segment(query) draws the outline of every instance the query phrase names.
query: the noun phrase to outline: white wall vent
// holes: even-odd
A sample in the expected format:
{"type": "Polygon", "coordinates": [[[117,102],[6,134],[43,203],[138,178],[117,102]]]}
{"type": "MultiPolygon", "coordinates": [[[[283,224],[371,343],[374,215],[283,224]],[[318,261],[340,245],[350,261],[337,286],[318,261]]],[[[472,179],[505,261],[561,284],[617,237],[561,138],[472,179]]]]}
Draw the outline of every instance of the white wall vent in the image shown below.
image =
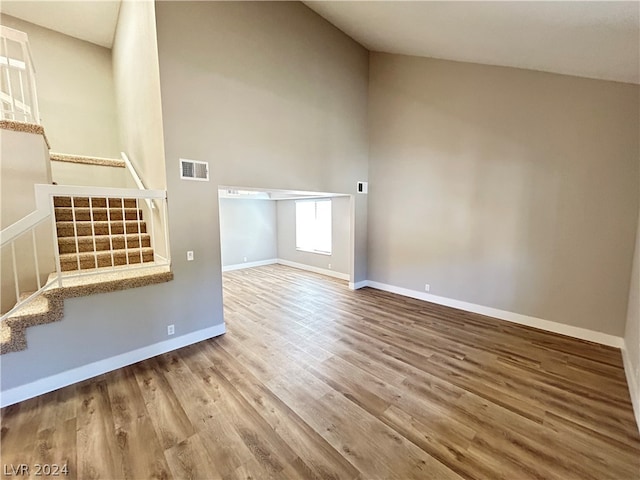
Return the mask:
{"type": "Polygon", "coordinates": [[[203,181],[209,181],[209,170],[208,163],[206,162],[197,161],[185,159],[180,159],[180,163],[181,179],[203,181]]]}

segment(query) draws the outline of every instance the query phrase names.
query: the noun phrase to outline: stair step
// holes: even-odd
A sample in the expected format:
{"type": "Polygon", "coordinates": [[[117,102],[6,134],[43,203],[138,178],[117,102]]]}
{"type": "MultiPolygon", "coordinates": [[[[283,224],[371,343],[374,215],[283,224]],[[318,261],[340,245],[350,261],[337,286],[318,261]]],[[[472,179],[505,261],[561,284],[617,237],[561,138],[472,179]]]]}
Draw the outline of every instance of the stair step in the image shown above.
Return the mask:
{"type": "MultiPolygon", "coordinates": [[[[78,256],[80,261],[80,269],[91,269],[96,268],[96,257],[98,268],[102,267],[127,265],[127,251],[123,249],[118,250],[94,252],[87,252],[78,254],[72,253],[60,255],[60,263],[62,271],[67,271],[78,270],[78,256]]],[[[152,262],[154,259],[153,248],[135,248],[128,250],[128,264],[136,264],[147,262],[152,262]],[[142,262],[141,261],[141,252],[142,254],[142,262]]]]}
{"type": "MultiPolygon", "coordinates": [[[[113,235],[110,242],[109,236],[95,236],[95,249],[101,251],[113,249],[118,250],[125,248],[125,235],[113,235]]],[[[149,234],[132,234],[126,236],[126,244],[127,248],[136,248],[140,247],[140,240],[142,240],[142,247],[151,247],[151,240],[149,234]]],[[[76,253],[76,241],[75,237],[58,237],[59,252],[62,254],[76,253]]],[[[85,237],[78,237],[78,247],[80,252],[93,252],[94,248],[94,238],[90,236],[85,237]]]]}
{"type": "MultiPolygon", "coordinates": [[[[96,207],[92,208],[86,207],[55,207],[55,217],[57,221],[73,221],[74,213],[76,222],[87,221],[91,221],[93,216],[93,221],[123,220],[123,207],[117,207],[108,208],[104,207],[96,207]]],[[[124,215],[127,220],[142,220],[143,216],[141,209],[131,208],[124,207],[124,215]]]]}
{"type": "Polygon", "coordinates": [[[17,351],[24,350],[26,347],[26,337],[24,328],[13,328],[6,324],[6,322],[2,322],[0,325],[0,354],[4,354],[17,351]]]}
{"type": "MultiPolygon", "coordinates": [[[[159,266],[148,265],[145,269],[129,269],[125,266],[119,266],[113,269],[108,267],[94,272],[89,272],[82,276],[74,276],[76,272],[62,272],[64,286],[61,290],[54,286],[52,290],[65,298],[69,298],[132,288],[165,281],[174,277],[167,265],[159,266]]],[[[51,283],[58,279],[55,272],[48,277],[47,282],[51,283]]]]}
{"type": "MultiPolygon", "coordinates": [[[[148,233],[145,221],[120,221],[98,221],[93,223],[93,227],[96,235],[117,235],[126,233],[129,234],[138,233],[139,226],[141,233],[148,233]],[[109,229],[110,225],[111,231],[109,229]]],[[[72,221],[60,221],[56,223],[58,237],[70,237],[75,235],[74,230],[74,225],[72,221]]],[[[76,223],[78,236],[92,236],[92,224],[89,222],[76,223]]]]}
{"type": "MultiPolygon", "coordinates": [[[[108,201],[109,207],[114,208],[122,207],[122,199],[116,198],[92,197],[91,204],[94,207],[98,207],[107,208],[107,199],[108,201]]],[[[54,199],[54,207],[71,207],[71,196],[56,196],[54,199]]],[[[75,207],[89,207],[89,197],[73,197],[73,203],[75,207]]],[[[136,208],[136,199],[132,198],[124,198],[124,204],[125,208],[136,208]]]]}
{"type": "MultiPolygon", "coordinates": [[[[75,272],[68,272],[63,274],[65,278],[63,287],[52,286],[40,297],[38,297],[28,304],[24,305],[0,324],[0,355],[27,349],[27,342],[25,331],[30,327],[41,325],[62,320],[64,313],[64,299],[123,290],[171,281],[174,277],[168,266],[155,266],[151,265],[143,270],[132,270],[124,267],[102,271],[89,272],[82,276],[72,276],[75,272]],[[46,302],[48,308],[43,308],[46,302]]],[[[57,278],[57,274],[52,273],[46,283],[50,283],[57,278]]],[[[23,297],[29,296],[28,292],[23,297]]]]}
{"type": "Polygon", "coordinates": [[[0,344],[6,344],[10,342],[11,342],[12,333],[12,329],[4,322],[3,321],[0,325],[0,344]]]}
{"type": "MultiPolygon", "coordinates": [[[[11,315],[7,317],[5,321],[11,324],[13,320],[19,319],[30,316],[44,314],[49,311],[49,301],[47,297],[40,295],[11,315]]],[[[24,300],[35,292],[22,293],[19,300],[24,300]]]]}
{"type": "MultiPolygon", "coordinates": [[[[54,322],[60,320],[63,314],[62,305],[62,299],[55,297],[50,297],[46,293],[35,298],[28,303],[23,305],[18,309],[2,321],[0,333],[0,354],[23,350],[26,348],[26,341],[25,330],[29,327],[54,322]]],[[[20,299],[24,300],[34,292],[21,294],[20,299]]]]}

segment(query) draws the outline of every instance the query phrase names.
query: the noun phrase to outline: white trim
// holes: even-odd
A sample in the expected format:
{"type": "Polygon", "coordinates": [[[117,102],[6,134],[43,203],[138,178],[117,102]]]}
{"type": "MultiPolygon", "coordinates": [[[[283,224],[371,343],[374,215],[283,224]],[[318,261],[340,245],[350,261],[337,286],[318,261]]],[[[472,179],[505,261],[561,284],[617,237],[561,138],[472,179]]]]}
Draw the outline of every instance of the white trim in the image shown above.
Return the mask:
{"type": "Polygon", "coordinates": [[[225,323],[200,330],[175,338],[163,341],[109,358],[101,360],[85,365],[1,392],[0,397],[0,407],[4,407],[94,377],[158,355],[224,334],[226,330],[225,323]]]}
{"type": "Polygon", "coordinates": [[[527,326],[601,344],[618,348],[624,348],[624,338],[595,331],[525,315],[448,298],[408,289],[368,280],[367,285],[373,288],[405,296],[488,316],[527,326]]]}
{"type": "Polygon", "coordinates": [[[640,386],[636,383],[636,377],[634,373],[633,365],[629,357],[628,350],[625,345],[622,349],[622,355],[625,373],[636,422],[639,431],[640,433],[640,386]]]}
{"type": "Polygon", "coordinates": [[[327,256],[331,256],[332,252],[321,251],[317,250],[310,250],[298,247],[296,247],[296,251],[307,253],[322,255],[327,256]]]}
{"type": "Polygon", "coordinates": [[[368,281],[366,280],[358,282],[349,282],[349,289],[352,290],[357,290],[368,286],[368,281]]]}
{"type": "Polygon", "coordinates": [[[277,263],[282,265],[300,269],[336,278],[343,280],[350,280],[350,274],[342,273],[331,270],[321,268],[299,263],[286,260],[278,258],[277,263]]]}
{"type": "Polygon", "coordinates": [[[0,25],[0,36],[11,40],[16,42],[23,43],[28,43],[28,35],[24,32],[8,27],[0,25]]]}
{"type": "Polygon", "coordinates": [[[163,199],[167,198],[167,194],[166,190],[147,190],[101,187],[96,187],[61,185],[36,184],[36,197],[43,196],[54,196],[58,195],[65,196],[88,197],[92,196],[96,197],[123,198],[137,198],[146,199],[159,198],[163,199]]]}
{"type": "Polygon", "coordinates": [[[278,263],[278,259],[274,258],[273,259],[251,262],[245,262],[245,263],[222,266],[222,272],[232,271],[250,268],[269,265],[276,264],[278,263]]]}

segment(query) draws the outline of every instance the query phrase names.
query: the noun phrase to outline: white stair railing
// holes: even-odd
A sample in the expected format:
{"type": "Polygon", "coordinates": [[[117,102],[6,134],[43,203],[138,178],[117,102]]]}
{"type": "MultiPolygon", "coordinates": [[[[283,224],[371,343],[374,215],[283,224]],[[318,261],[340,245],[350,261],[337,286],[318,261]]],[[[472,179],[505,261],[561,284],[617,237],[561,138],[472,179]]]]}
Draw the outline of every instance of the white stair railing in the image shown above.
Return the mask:
{"type": "Polygon", "coordinates": [[[55,283],[56,278],[51,278],[46,283],[42,281],[43,275],[48,275],[49,271],[43,270],[55,255],[57,243],[53,244],[46,242],[47,232],[42,232],[42,228],[50,224],[51,212],[41,209],[33,212],[0,232],[0,250],[5,261],[2,270],[3,297],[9,299],[15,293],[15,306],[2,315],[1,320],[9,316],[19,308],[33,300],[45,290],[55,283]],[[43,235],[48,248],[38,248],[38,242],[42,245],[43,235]],[[35,292],[25,296],[24,292],[32,292],[35,287],[35,292]],[[24,260],[31,257],[31,262],[24,260]]]}
{"type": "MultiPolygon", "coordinates": [[[[141,190],[145,190],[146,188],[142,180],[138,174],[130,160],[125,152],[121,152],[121,157],[124,162],[127,169],[137,187],[141,190]]],[[[147,200],[147,204],[151,210],[156,208],[154,203],[150,200],[147,200]]]]}
{"type": "Polygon", "coordinates": [[[7,275],[12,276],[16,299],[16,305],[1,316],[1,321],[55,284],[62,287],[65,279],[125,269],[145,269],[161,266],[170,266],[170,253],[167,212],[167,195],[165,190],[149,190],[49,185],[35,185],[36,197],[36,210],[0,232],[0,247],[3,257],[10,259],[10,264],[3,267],[2,276],[3,285],[8,284],[7,275]],[[64,273],[59,251],[55,208],[55,197],[71,197],[72,218],[67,222],[73,231],[75,239],[74,260],[79,269],[64,273]],[[52,228],[53,252],[47,252],[49,263],[53,260],[56,270],[46,283],[41,282],[41,276],[50,272],[43,271],[41,259],[43,252],[38,251],[35,229],[49,221],[52,228]],[[89,220],[83,222],[82,229],[90,228],[90,234],[86,235],[91,241],[81,249],[78,242],[79,220],[76,216],[74,201],[79,198],[88,199],[89,220]],[[21,256],[16,255],[16,242],[22,239],[22,244],[30,234],[32,238],[32,259],[27,270],[24,252],[21,256]],[[31,276],[35,268],[37,288],[35,292],[25,297],[24,292],[34,290],[33,284],[23,288],[25,271],[31,276]],[[154,259],[147,261],[143,255],[143,236],[148,235],[154,259]],[[114,239],[123,244],[124,262],[114,259],[114,239]],[[157,221],[150,208],[144,213],[142,200],[156,202],[161,207],[156,210],[157,221]],[[97,248],[96,238],[108,241],[109,249],[104,250],[97,248]],[[107,216],[106,220],[96,220],[93,213],[104,210],[107,216]],[[131,217],[133,207],[125,207],[126,202],[135,201],[135,219],[131,217]],[[143,233],[142,222],[149,223],[150,231],[143,233]],[[92,257],[91,266],[86,266],[86,259],[92,257]],[[111,255],[100,255],[100,251],[109,251],[111,255]],[[164,255],[157,254],[158,250],[163,250],[164,255]],[[157,236],[162,239],[161,245],[157,240],[157,236]],[[112,218],[112,210],[117,218],[112,218]]]}
{"type": "Polygon", "coordinates": [[[35,77],[35,70],[26,33],[0,25],[0,119],[25,122],[35,124],[40,124],[35,77]]]}

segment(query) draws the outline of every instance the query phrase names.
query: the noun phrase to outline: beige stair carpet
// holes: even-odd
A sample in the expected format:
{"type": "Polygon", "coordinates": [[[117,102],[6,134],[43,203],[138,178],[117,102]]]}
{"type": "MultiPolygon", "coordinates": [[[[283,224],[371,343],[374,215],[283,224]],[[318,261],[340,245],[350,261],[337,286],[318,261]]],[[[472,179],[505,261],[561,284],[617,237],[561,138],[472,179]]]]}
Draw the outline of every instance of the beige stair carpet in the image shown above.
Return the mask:
{"type": "Polygon", "coordinates": [[[100,157],[95,157],[76,155],[58,153],[50,152],[50,159],[53,161],[91,165],[108,166],[113,167],[126,168],[125,162],[121,159],[116,159],[100,157]]]}
{"type": "MultiPolygon", "coordinates": [[[[12,314],[0,324],[0,354],[19,351],[26,349],[27,345],[25,332],[27,328],[58,321],[62,319],[64,314],[64,299],[122,290],[171,281],[173,274],[168,266],[150,267],[144,270],[134,270],[122,268],[114,270],[110,268],[108,271],[96,271],[94,275],[64,279],[64,287],[59,287],[55,283],[41,295],[12,314]]],[[[51,274],[48,283],[55,279],[55,274],[51,274]]],[[[26,298],[30,294],[26,294],[21,297],[26,298]]]]}
{"type": "Polygon", "coordinates": [[[173,276],[168,266],[156,267],[149,265],[143,270],[126,269],[128,265],[141,266],[154,263],[154,252],[139,200],[128,198],[99,198],[56,196],[54,202],[58,247],[61,270],[68,276],[76,274],[81,270],[92,270],[90,277],[65,278],[64,287],[51,288],[4,320],[0,326],[0,354],[26,349],[25,329],[32,326],[58,321],[63,317],[64,298],[76,297],[137,287],[171,280],[173,276]]]}
{"type": "Polygon", "coordinates": [[[120,199],[77,197],[59,197],[54,198],[55,213],[60,261],[62,271],[93,269],[111,266],[146,263],[154,261],[154,253],[151,247],[151,238],[147,231],[147,227],[140,204],[136,199],[120,199]]]}

